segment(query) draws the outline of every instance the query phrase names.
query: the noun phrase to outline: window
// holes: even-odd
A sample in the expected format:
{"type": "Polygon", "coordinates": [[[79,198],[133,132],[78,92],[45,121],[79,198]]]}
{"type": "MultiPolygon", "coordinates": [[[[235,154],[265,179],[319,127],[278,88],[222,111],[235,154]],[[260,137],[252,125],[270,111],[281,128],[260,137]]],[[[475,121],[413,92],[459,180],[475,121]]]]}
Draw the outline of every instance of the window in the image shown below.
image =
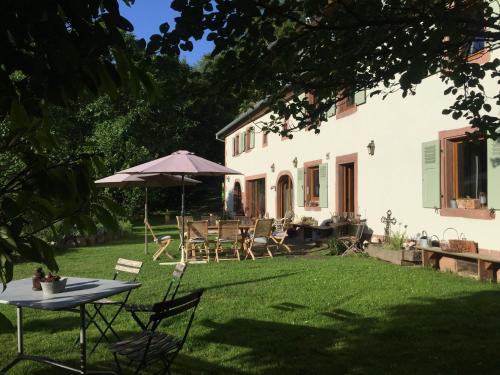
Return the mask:
{"type": "MultiPolygon", "coordinates": [[[[475,142],[471,141],[465,138],[452,138],[445,140],[446,144],[445,163],[448,168],[446,169],[444,185],[446,194],[449,199],[445,200],[443,207],[453,208],[457,208],[457,199],[467,198],[471,198],[479,200],[481,195],[487,197],[487,145],[485,139],[475,142]]],[[[461,203],[459,202],[458,207],[463,208],[461,203]]],[[[476,203],[476,208],[481,207],[476,203]]]]}
{"type": "Polygon", "coordinates": [[[316,166],[307,168],[306,173],[306,206],[318,206],[319,202],[320,190],[319,166],[316,166]]]}
{"type": "Polygon", "coordinates": [[[483,50],[485,47],[485,42],[483,38],[475,38],[471,43],[468,51],[468,55],[472,55],[483,50]]]}
{"type": "Polygon", "coordinates": [[[268,145],[268,134],[265,130],[262,134],[262,146],[264,147],[268,145]]]}
{"type": "Polygon", "coordinates": [[[255,131],[253,127],[249,127],[246,131],[246,150],[250,150],[254,148],[255,146],[255,131]]]}
{"type": "Polygon", "coordinates": [[[465,128],[441,131],[438,139],[422,143],[422,197],[423,207],[428,208],[439,209],[440,216],[450,216],[489,220],[495,217],[494,210],[500,209],[500,140],[482,139],[471,141],[465,134],[474,130],[469,127],[465,128]]]}
{"type": "Polygon", "coordinates": [[[351,92],[343,98],[337,103],[336,110],[332,113],[336,114],[336,118],[339,119],[347,116],[357,111],[357,107],[361,105],[366,103],[366,91],[365,89],[355,92],[351,92]]]}
{"type": "Polygon", "coordinates": [[[235,156],[239,154],[239,143],[240,145],[239,135],[236,135],[233,139],[233,156],[235,156]]]}
{"type": "MultiPolygon", "coordinates": [[[[285,120],[282,126],[283,131],[289,130],[288,129],[288,124],[289,126],[288,120],[285,120]]],[[[282,135],[281,138],[282,140],[286,140],[289,139],[287,135],[282,135]]]]}

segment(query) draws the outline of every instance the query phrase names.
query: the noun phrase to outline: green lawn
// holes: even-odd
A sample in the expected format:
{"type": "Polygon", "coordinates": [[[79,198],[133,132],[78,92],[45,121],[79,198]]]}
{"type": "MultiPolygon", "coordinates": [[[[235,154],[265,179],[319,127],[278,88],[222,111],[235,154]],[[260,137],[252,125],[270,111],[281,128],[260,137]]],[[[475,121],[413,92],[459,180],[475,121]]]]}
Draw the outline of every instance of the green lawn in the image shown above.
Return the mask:
{"type": "MultiPolygon", "coordinates": [[[[206,290],[187,344],[174,366],[174,372],[182,374],[484,374],[498,373],[498,353],[500,345],[500,291],[499,286],[419,268],[405,268],[362,257],[290,257],[280,256],[273,259],[190,265],[181,286],[184,292],[203,286],[206,290]]],[[[110,278],[117,257],[145,260],[140,279],[144,285],[131,295],[131,302],[151,302],[161,298],[166,280],[174,266],[160,266],[144,254],[139,230],[132,239],[107,245],[68,250],[58,256],[61,274],[71,276],[110,278]]],[[[25,309],[25,348],[30,353],[45,354],[77,364],[79,348],[70,346],[78,332],[78,317],[74,314],[25,309]]],[[[14,331],[0,333],[0,365],[15,355],[16,341],[14,331]]],[[[91,367],[114,369],[114,363],[104,344],[88,359],[91,367]]],[[[25,362],[12,369],[11,374],[59,374],[58,370],[25,362]]],[[[114,327],[125,335],[136,330],[130,317],[124,313],[114,327]]],[[[15,268],[15,278],[30,277],[35,264],[20,264],[15,268]]],[[[15,322],[15,309],[10,306],[0,306],[0,311],[15,322]]],[[[90,342],[96,338],[96,330],[90,329],[88,333],[90,342]]],[[[171,234],[176,235],[170,226],[171,234]]]]}

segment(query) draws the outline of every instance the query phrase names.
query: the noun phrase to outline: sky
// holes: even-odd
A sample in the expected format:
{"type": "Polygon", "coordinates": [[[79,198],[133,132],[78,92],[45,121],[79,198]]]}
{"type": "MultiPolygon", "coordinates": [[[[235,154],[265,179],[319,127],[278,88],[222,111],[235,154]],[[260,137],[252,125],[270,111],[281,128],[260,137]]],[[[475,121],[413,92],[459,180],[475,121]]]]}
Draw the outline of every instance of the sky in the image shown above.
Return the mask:
{"type": "MultiPolygon", "coordinates": [[[[179,14],[170,8],[171,0],[135,0],[135,2],[130,8],[120,2],[120,6],[121,14],[133,24],[134,28],[134,34],[138,39],[143,38],[148,41],[151,34],[159,33],[159,25],[165,22],[169,22],[170,29],[174,29],[174,18],[179,14]]],[[[188,64],[193,65],[197,63],[205,54],[210,53],[213,47],[212,43],[205,40],[193,41],[194,46],[193,51],[189,52],[181,51],[181,59],[185,58],[188,64]]]]}

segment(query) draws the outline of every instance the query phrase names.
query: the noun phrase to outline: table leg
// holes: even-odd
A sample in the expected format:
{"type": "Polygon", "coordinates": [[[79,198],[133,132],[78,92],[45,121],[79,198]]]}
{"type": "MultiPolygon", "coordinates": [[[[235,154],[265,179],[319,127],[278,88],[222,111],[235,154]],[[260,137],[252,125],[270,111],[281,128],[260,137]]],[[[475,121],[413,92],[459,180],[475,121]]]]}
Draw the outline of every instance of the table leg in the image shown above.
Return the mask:
{"type": "Polygon", "coordinates": [[[17,307],[17,330],[18,350],[18,355],[22,355],[24,351],[23,345],[24,347],[23,334],[23,316],[22,307],[17,307]]]}
{"type": "Polygon", "coordinates": [[[85,306],[84,304],[80,306],[80,368],[82,373],[85,374],[86,372],[86,321],[85,317],[86,315],[85,306]]]}

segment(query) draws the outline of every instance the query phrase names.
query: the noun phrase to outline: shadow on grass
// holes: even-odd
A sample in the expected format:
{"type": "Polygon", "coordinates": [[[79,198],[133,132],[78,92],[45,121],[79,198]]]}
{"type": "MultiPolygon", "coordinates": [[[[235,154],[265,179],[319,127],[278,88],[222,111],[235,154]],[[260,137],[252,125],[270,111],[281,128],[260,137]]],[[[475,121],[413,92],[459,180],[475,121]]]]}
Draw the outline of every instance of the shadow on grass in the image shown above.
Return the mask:
{"type": "Polygon", "coordinates": [[[273,276],[269,276],[260,278],[247,280],[243,280],[236,282],[221,284],[210,286],[205,287],[206,290],[217,289],[225,288],[233,286],[243,285],[256,283],[268,281],[287,277],[300,273],[298,272],[292,272],[273,276]]]}
{"type": "Polygon", "coordinates": [[[235,319],[223,324],[208,320],[200,322],[211,330],[201,340],[216,345],[242,347],[242,354],[232,359],[233,365],[253,369],[260,374],[409,374],[480,374],[497,373],[500,336],[500,292],[480,292],[474,294],[444,299],[420,299],[408,304],[394,306],[388,310],[383,318],[364,317],[336,307],[319,315],[331,318],[323,327],[246,319],[235,319]]]}

